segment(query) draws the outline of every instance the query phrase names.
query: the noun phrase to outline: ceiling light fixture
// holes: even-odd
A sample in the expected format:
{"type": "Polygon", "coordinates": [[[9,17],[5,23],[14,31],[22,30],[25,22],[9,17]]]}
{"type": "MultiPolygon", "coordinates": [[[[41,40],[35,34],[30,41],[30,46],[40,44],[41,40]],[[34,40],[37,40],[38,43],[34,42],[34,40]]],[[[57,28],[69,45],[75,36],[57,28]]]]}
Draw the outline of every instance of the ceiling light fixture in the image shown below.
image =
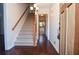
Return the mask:
{"type": "Polygon", "coordinates": [[[37,6],[37,4],[34,4],[35,9],[37,6]]]}
{"type": "Polygon", "coordinates": [[[39,6],[38,8],[37,4],[33,4],[33,6],[30,6],[30,10],[38,11],[39,10],[39,6]]]}
{"type": "Polygon", "coordinates": [[[30,10],[33,10],[33,7],[31,5],[30,10]]]}

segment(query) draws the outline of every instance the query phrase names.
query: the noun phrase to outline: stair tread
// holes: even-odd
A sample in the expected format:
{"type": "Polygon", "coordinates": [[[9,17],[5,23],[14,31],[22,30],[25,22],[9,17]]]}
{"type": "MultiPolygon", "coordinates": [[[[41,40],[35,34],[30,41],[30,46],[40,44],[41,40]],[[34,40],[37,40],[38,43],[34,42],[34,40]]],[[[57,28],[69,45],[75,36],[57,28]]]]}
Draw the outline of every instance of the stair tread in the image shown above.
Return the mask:
{"type": "Polygon", "coordinates": [[[18,36],[21,35],[33,35],[33,33],[30,33],[26,32],[28,33],[23,32],[22,34],[21,31],[18,35],[18,36]]]}
{"type": "Polygon", "coordinates": [[[19,35],[33,35],[33,33],[19,33],[19,35]]]}
{"type": "Polygon", "coordinates": [[[33,40],[33,38],[17,38],[17,40],[33,40]]]}
{"type": "Polygon", "coordinates": [[[18,40],[14,43],[19,43],[17,42],[22,43],[24,42],[25,43],[33,43],[33,41],[28,41],[18,40]]]}
{"type": "Polygon", "coordinates": [[[15,42],[15,44],[33,44],[33,42],[15,42]]]}
{"type": "Polygon", "coordinates": [[[33,29],[21,29],[23,30],[19,30],[22,31],[33,31],[33,29]]]}
{"type": "Polygon", "coordinates": [[[19,30],[22,31],[29,32],[27,31],[32,32],[33,32],[33,30],[19,30]]]}
{"type": "Polygon", "coordinates": [[[32,36],[28,37],[26,36],[22,36],[20,35],[16,38],[24,38],[22,39],[28,38],[29,39],[34,37],[32,36]]]}
{"type": "Polygon", "coordinates": [[[17,39],[32,39],[34,37],[17,37],[17,39]]]}
{"type": "Polygon", "coordinates": [[[26,32],[21,31],[23,32],[19,31],[22,33],[33,33],[33,31],[29,31],[27,32],[25,31],[26,32]]]}
{"type": "Polygon", "coordinates": [[[32,44],[25,44],[21,43],[23,44],[15,44],[15,46],[35,46],[32,44]]]}
{"type": "Polygon", "coordinates": [[[29,37],[33,36],[33,34],[29,34],[23,35],[19,34],[21,35],[17,35],[20,36],[24,37],[31,36],[29,37]]]}

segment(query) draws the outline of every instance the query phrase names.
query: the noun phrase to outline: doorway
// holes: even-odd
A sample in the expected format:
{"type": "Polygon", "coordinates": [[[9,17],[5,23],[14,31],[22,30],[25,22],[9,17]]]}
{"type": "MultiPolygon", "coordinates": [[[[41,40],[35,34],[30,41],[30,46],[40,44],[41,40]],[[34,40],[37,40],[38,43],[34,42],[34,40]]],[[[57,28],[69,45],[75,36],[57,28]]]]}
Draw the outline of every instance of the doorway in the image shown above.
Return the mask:
{"type": "Polygon", "coordinates": [[[39,34],[42,35],[46,35],[46,19],[47,15],[45,14],[41,15],[39,15],[39,34]]]}
{"type": "Polygon", "coordinates": [[[4,22],[3,9],[3,5],[4,4],[0,3],[0,52],[1,52],[5,50],[4,45],[4,22]]]}
{"type": "MultiPolygon", "coordinates": [[[[42,45],[45,41],[46,43],[46,39],[43,38],[46,37],[46,24],[47,14],[41,14],[43,15],[39,14],[38,16],[39,24],[39,43],[42,45]]],[[[46,44],[45,43],[45,45],[46,45],[46,44]]]]}

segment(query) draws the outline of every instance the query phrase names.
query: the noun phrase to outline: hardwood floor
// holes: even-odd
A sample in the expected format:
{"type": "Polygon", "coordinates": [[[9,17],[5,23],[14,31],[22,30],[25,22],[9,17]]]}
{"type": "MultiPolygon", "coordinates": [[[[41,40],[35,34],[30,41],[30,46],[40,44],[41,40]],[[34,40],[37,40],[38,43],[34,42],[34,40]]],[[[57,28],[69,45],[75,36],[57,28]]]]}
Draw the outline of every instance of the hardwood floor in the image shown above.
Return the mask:
{"type": "Polygon", "coordinates": [[[5,55],[5,52],[1,50],[0,51],[0,55],[5,55]]]}
{"type": "Polygon", "coordinates": [[[4,35],[1,35],[0,33],[0,55],[4,55],[5,54],[4,49],[5,49],[4,46],[5,48],[4,43],[4,35]]]}
{"type": "Polygon", "coordinates": [[[6,52],[6,55],[58,55],[58,54],[52,45],[46,38],[44,35],[40,35],[40,39],[38,41],[37,47],[29,46],[25,47],[27,46],[16,46],[10,50],[6,52]]]}

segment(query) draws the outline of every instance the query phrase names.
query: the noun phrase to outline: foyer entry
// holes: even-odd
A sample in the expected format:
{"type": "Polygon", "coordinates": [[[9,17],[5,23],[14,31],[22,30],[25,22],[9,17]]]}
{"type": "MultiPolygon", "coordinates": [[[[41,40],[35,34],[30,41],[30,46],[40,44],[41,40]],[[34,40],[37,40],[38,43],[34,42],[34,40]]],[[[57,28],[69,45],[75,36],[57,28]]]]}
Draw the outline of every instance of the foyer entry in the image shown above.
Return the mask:
{"type": "MultiPolygon", "coordinates": [[[[21,46],[17,45],[13,48],[5,53],[8,55],[58,55],[58,54],[55,49],[50,42],[46,37],[47,36],[43,34],[45,34],[45,32],[41,34],[39,33],[40,34],[39,38],[37,42],[37,46],[33,47],[35,46],[21,46]]],[[[36,15],[32,15],[29,17],[27,18],[31,18],[33,21],[33,18],[32,17],[36,15]]],[[[26,24],[26,23],[27,22],[23,23],[26,24]]],[[[43,17],[43,16],[42,15],[42,17],[43,17]]],[[[45,27],[44,26],[44,28],[45,28],[45,27]]],[[[27,39],[27,41],[28,41],[28,40],[27,39]]],[[[25,42],[26,42],[26,41],[25,40],[25,42]]]]}

